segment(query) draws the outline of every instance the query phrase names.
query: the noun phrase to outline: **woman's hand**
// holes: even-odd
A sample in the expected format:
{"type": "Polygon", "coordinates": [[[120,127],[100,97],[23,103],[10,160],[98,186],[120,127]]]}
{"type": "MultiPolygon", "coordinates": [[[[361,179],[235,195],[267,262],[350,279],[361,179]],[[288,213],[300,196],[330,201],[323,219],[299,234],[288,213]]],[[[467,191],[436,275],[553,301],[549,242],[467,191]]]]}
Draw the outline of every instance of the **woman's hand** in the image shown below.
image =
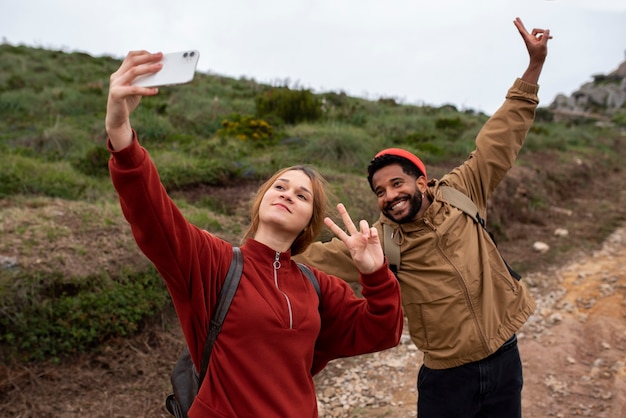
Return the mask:
{"type": "Polygon", "coordinates": [[[127,147],[132,141],[132,130],[130,122],[130,115],[139,104],[142,96],[151,96],[158,93],[158,89],[134,86],[131,84],[137,76],[154,73],[160,70],[162,66],[161,61],[163,54],[159,53],[152,54],[146,51],[130,51],[117,71],[110,76],[110,82],[105,123],[105,127],[114,149],[118,150],[127,147]]]}
{"type": "Polygon", "coordinates": [[[377,229],[368,225],[367,221],[363,220],[360,221],[360,232],[356,228],[343,204],[338,204],[337,208],[346,228],[347,232],[343,230],[329,218],[325,218],[325,224],[346,246],[349,250],[352,258],[358,270],[364,274],[369,274],[381,268],[384,263],[384,254],[380,242],[377,229]]]}

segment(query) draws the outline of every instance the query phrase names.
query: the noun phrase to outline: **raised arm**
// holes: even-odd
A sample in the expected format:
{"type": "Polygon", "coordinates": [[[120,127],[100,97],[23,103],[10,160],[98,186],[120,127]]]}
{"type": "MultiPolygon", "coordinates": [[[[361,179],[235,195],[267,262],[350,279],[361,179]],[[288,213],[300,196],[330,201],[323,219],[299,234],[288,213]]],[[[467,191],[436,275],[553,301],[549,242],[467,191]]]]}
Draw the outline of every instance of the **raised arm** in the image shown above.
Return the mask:
{"type": "Polygon", "coordinates": [[[526,29],[520,18],[515,18],[514,23],[523,39],[529,54],[529,64],[521,79],[528,83],[537,85],[547,54],[547,44],[549,39],[552,39],[549,29],[541,29],[535,28],[529,33],[526,29]]]}
{"type": "Polygon", "coordinates": [[[130,51],[117,71],[111,74],[105,123],[105,127],[113,149],[120,150],[127,147],[132,141],[132,130],[130,122],[130,115],[139,104],[142,96],[152,96],[158,94],[158,89],[134,86],[130,84],[138,76],[157,72],[163,66],[160,62],[162,58],[162,53],[153,54],[146,51],[130,51]]]}

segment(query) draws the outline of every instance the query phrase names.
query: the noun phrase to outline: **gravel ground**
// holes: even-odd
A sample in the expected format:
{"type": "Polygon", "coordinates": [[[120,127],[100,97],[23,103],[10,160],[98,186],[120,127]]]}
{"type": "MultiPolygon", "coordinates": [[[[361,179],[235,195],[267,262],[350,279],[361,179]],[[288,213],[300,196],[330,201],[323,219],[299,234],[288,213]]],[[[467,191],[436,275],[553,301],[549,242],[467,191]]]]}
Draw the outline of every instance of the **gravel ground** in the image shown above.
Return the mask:
{"type": "MultiPolygon", "coordinates": [[[[626,416],[626,266],[626,226],[614,232],[599,251],[581,255],[561,268],[524,278],[534,294],[538,308],[518,334],[520,350],[524,367],[525,384],[523,392],[524,417],[559,417],[582,416],[614,418],[626,416]]],[[[359,357],[334,361],[316,378],[320,417],[416,417],[416,376],[423,357],[410,340],[406,328],[400,345],[390,350],[359,357]]]]}

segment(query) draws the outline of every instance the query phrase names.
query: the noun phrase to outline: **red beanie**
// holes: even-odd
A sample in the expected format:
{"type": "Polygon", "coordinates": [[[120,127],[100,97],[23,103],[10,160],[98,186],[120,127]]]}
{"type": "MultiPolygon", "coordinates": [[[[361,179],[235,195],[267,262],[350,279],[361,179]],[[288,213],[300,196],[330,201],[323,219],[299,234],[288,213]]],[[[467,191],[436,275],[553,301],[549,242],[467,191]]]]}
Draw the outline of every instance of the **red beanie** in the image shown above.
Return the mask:
{"type": "Polygon", "coordinates": [[[423,175],[425,179],[427,179],[427,175],[425,166],[423,162],[416,156],[410,152],[403,149],[397,148],[389,148],[381,151],[376,154],[374,158],[375,159],[384,155],[391,155],[403,158],[409,161],[417,167],[423,175]]]}

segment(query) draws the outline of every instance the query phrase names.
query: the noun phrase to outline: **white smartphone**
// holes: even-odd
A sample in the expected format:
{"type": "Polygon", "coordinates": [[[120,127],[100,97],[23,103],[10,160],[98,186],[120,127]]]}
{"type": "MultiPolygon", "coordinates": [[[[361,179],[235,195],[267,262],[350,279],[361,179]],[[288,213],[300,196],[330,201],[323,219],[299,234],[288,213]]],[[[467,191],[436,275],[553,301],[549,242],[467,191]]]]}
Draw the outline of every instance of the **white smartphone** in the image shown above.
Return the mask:
{"type": "Polygon", "coordinates": [[[200,53],[196,50],[183,51],[163,54],[162,63],[162,69],[155,73],[139,76],[134,79],[132,85],[143,87],[154,87],[187,83],[193,80],[200,53]]]}

